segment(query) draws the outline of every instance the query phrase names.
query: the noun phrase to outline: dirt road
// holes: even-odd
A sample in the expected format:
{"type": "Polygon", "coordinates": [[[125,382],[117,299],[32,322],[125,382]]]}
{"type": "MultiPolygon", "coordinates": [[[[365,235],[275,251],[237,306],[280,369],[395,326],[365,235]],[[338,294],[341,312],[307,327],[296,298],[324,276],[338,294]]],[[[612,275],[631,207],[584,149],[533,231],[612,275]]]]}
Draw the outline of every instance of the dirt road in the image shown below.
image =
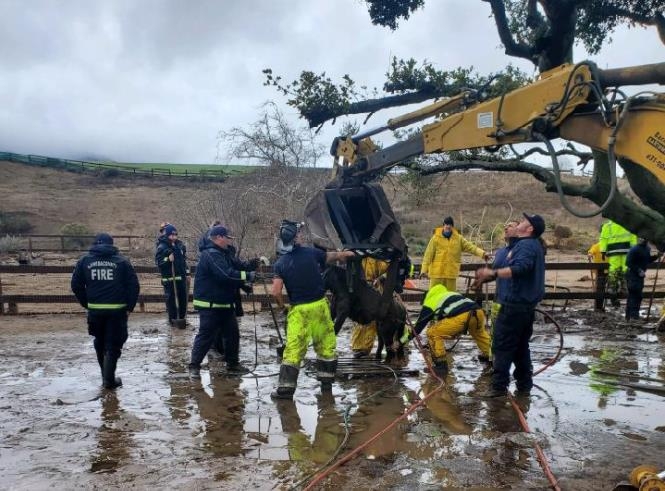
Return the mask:
{"type": "MultiPolygon", "coordinates": [[[[183,331],[170,330],[160,314],[133,315],[130,320],[131,333],[118,367],[125,385],[114,393],[100,390],[100,374],[82,315],[0,317],[0,473],[3,487],[14,489],[128,488],[207,489],[289,489],[317,470],[336,454],[342,455],[369,439],[437,385],[424,374],[365,378],[356,376],[336,381],[333,400],[320,397],[316,380],[302,370],[294,403],[272,402],[269,397],[279,365],[273,344],[274,328],[266,313],[242,318],[242,359],[255,373],[239,378],[225,375],[223,362],[210,360],[200,381],[189,380],[185,370],[196,326],[183,331]]],[[[650,463],[665,468],[665,420],[663,416],[665,368],[665,336],[620,323],[619,313],[601,317],[577,311],[557,316],[565,330],[563,355],[559,362],[538,376],[532,398],[520,401],[533,434],[522,434],[513,410],[506,400],[482,400],[476,394],[487,386],[489,375],[475,360],[476,347],[464,336],[450,354],[452,370],[444,388],[429,402],[322,483],[324,489],[548,489],[548,484],[535,457],[533,441],[540,443],[563,490],[610,489],[639,464],[650,463]],[[612,373],[631,374],[634,378],[618,378],[612,373]]],[[[558,342],[552,324],[542,323],[532,346],[536,368],[555,353],[558,342]]],[[[413,349],[407,369],[422,370],[422,356],[413,349]]],[[[348,353],[348,329],[339,340],[340,357],[348,353]]]]}

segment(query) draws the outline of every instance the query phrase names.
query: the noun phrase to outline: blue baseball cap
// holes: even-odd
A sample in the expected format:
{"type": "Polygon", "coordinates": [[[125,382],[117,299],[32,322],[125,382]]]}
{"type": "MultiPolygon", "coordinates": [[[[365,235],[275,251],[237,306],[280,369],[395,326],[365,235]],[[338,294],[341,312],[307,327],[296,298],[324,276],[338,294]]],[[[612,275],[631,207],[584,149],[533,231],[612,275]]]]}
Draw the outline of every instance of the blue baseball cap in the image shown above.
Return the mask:
{"type": "Polygon", "coordinates": [[[230,235],[229,231],[226,227],[219,225],[218,225],[211,228],[209,233],[210,237],[211,237],[217,236],[226,237],[230,239],[234,239],[237,238],[231,235],[230,235]]]}

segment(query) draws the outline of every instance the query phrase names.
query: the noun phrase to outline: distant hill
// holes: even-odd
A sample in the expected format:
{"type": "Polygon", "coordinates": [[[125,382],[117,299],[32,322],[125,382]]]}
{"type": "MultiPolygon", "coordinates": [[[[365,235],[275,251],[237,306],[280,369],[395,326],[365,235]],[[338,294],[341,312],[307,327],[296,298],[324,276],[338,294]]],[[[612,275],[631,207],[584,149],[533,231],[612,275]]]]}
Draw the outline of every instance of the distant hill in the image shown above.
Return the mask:
{"type": "MultiPolygon", "coordinates": [[[[114,177],[102,177],[9,162],[0,162],[0,211],[7,213],[20,213],[34,226],[33,234],[59,233],[60,228],[66,223],[82,223],[92,231],[105,230],[115,234],[154,235],[159,222],[175,216],[174,209],[182,196],[195,196],[207,186],[203,183],[176,179],[114,177]]],[[[404,234],[414,250],[422,249],[428,240],[434,227],[439,226],[445,216],[452,215],[458,227],[474,240],[488,240],[494,228],[496,238],[500,235],[500,227],[507,218],[521,216],[522,211],[542,214],[548,225],[548,240],[552,241],[552,231],[556,225],[568,227],[575,233],[570,245],[584,250],[596,239],[602,218],[583,219],[575,218],[562,208],[555,193],[545,193],[543,185],[528,175],[509,173],[466,172],[449,174],[446,178],[434,175],[421,192],[420,205],[416,206],[417,199],[407,191],[408,187],[401,176],[392,176],[384,181],[384,186],[402,226],[404,234]]],[[[594,205],[582,199],[571,199],[573,206],[586,210],[591,209],[594,205]]]]}

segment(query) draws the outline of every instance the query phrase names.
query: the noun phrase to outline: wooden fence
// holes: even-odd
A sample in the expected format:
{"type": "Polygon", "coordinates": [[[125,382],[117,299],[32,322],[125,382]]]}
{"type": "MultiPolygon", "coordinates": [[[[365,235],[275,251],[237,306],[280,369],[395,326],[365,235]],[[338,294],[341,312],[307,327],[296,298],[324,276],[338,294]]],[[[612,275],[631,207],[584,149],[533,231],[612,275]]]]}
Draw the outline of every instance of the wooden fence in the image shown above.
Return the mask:
{"type": "MultiPolygon", "coordinates": [[[[93,235],[72,235],[50,234],[9,234],[20,243],[19,250],[24,251],[30,254],[42,252],[57,252],[61,253],[74,252],[82,252],[87,250],[91,246],[95,236],[93,235]]],[[[155,237],[151,237],[132,235],[113,235],[114,240],[114,244],[119,250],[124,251],[154,247],[155,237]]]]}
{"type": "MultiPolygon", "coordinates": [[[[73,266],[26,266],[0,265],[0,314],[18,314],[20,304],[77,304],[76,298],[68,290],[68,280],[73,270],[73,266]],[[7,278],[12,280],[11,285],[15,287],[21,282],[21,278],[43,278],[43,275],[58,275],[67,286],[62,285],[57,293],[37,294],[13,293],[7,290],[7,278]],[[6,283],[3,292],[3,279],[6,283]]],[[[549,281],[547,285],[544,304],[564,308],[570,300],[590,300],[602,302],[607,293],[601,288],[580,287],[573,290],[568,287],[549,281]]],[[[548,263],[545,270],[549,273],[560,271],[577,271],[588,274],[592,270],[604,269],[606,264],[572,263],[548,263]]],[[[142,278],[141,283],[152,281],[153,290],[158,292],[161,288],[159,277],[152,266],[135,266],[136,271],[142,278]]],[[[265,309],[271,300],[259,282],[255,287],[256,293],[242,297],[244,302],[260,304],[265,309]]],[[[146,304],[165,302],[163,293],[142,293],[139,298],[138,311],[146,311],[146,304]]],[[[647,281],[644,291],[645,302],[648,302],[650,298],[659,299],[665,298],[665,285],[658,284],[652,294],[654,283],[647,281]]],[[[464,273],[474,271],[484,264],[462,264],[462,280],[466,279],[466,292],[470,297],[472,293],[468,289],[472,275],[464,273]]],[[[423,291],[407,290],[402,296],[405,302],[421,302],[423,291]]],[[[493,283],[483,296],[483,300],[494,300],[493,283]]],[[[262,267],[259,276],[265,279],[271,276],[271,267],[262,267]]],[[[649,268],[656,269],[658,264],[654,263],[649,268]]],[[[195,273],[194,266],[191,274],[195,273]]]]}
{"type": "Polygon", "coordinates": [[[224,169],[209,169],[189,170],[185,168],[181,170],[177,170],[169,168],[152,167],[147,165],[139,166],[122,165],[111,162],[99,162],[65,159],[35,155],[27,155],[8,152],[0,152],[0,160],[15,162],[31,165],[60,169],[77,172],[94,172],[103,176],[112,177],[116,175],[126,175],[148,177],[183,178],[188,179],[195,178],[222,181],[226,179],[235,172],[224,169]]]}

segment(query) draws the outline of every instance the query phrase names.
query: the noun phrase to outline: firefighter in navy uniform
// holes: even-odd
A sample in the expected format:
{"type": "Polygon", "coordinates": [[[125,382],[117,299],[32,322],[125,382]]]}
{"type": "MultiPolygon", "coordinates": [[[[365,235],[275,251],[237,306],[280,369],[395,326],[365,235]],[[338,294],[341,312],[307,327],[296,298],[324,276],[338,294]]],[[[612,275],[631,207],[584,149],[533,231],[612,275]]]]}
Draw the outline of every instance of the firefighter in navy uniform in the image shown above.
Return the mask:
{"type": "Polygon", "coordinates": [[[110,390],[122,385],[120,378],[115,377],[117,362],[128,335],[127,323],[128,313],[132,312],[137,302],[140,288],[135,271],[129,260],[120,254],[113,244],[113,239],[109,234],[101,233],[96,236],[93,244],[88,253],[77,262],[71,281],[71,288],[81,305],[88,310],[88,333],[94,337],[94,346],[102,374],[103,386],[110,390]]]}
{"type": "MultiPolygon", "coordinates": [[[[260,258],[255,258],[245,261],[239,258],[235,247],[231,244],[227,244],[226,251],[230,262],[233,268],[240,271],[256,271],[260,264],[260,258]]],[[[234,307],[236,317],[243,317],[244,313],[240,291],[241,289],[248,295],[254,292],[251,283],[244,283],[239,286],[235,293],[234,307]]],[[[198,242],[198,249],[200,253],[213,245],[210,238],[210,233],[213,228],[222,224],[220,220],[215,220],[210,227],[200,238],[198,242]]],[[[225,360],[224,349],[224,332],[219,329],[212,347],[211,352],[216,354],[222,361],[225,360]]]]}
{"type": "Polygon", "coordinates": [[[224,226],[218,225],[210,229],[207,241],[203,241],[196,273],[194,287],[194,307],[198,310],[200,318],[199,330],[193,344],[190,363],[188,367],[190,376],[196,378],[200,377],[200,365],[214,343],[218,342],[219,336],[223,336],[223,349],[227,367],[227,373],[241,375],[249,371],[239,363],[239,330],[235,307],[238,289],[253,282],[258,261],[241,262],[234,256],[235,250],[231,245],[233,238],[224,226]]]}
{"type": "Polygon", "coordinates": [[[158,237],[155,258],[155,262],[160,271],[162,284],[166,297],[166,307],[170,324],[174,326],[173,319],[186,319],[188,299],[188,279],[189,271],[186,256],[186,246],[178,238],[176,227],[167,223],[163,230],[163,234],[158,237]],[[178,299],[179,310],[176,306],[176,294],[178,299]]]}

